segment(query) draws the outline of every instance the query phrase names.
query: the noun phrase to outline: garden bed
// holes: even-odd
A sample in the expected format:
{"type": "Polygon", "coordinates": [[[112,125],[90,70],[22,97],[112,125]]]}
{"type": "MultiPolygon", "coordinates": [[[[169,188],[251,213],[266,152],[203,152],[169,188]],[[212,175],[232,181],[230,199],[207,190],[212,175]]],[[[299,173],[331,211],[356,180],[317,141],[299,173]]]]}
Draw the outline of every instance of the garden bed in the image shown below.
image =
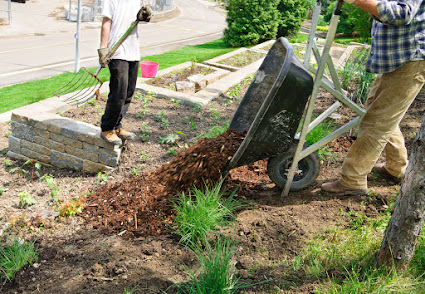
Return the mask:
{"type": "Polygon", "coordinates": [[[267,53],[266,51],[262,52],[258,50],[252,50],[244,48],[239,49],[231,52],[209,60],[205,61],[204,60],[204,64],[221,68],[231,71],[237,71],[244,67],[245,67],[265,57],[267,53]]]}
{"type": "Polygon", "coordinates": [[[211,84],[227,75],[229,71],[214,67],[192,62],[188,62],[160,71],[155,78],[149,79],[143,78],[138,81],[154,87],[159,87],[170,90],[192,95],[202,90],[211,84]]]}
{"type": "MultiPolygon", "coordinates": [[[[167,202],[158,202],[163,207],[155,207],[151,212],[160,211],[159,215],[134,213],[139,201],[149,200],[139,195],[149,190],[161,189],[155,182],[143,181],[143,176],[159,170],[174,160],[176,153],[198,143],[201,136],[217,129],[226,130],[226,124],[232,117],[241,98],[249,85],[249,79],[233,86],[225,95],[219,95],[201,107],[195,104],[185,104],[171,98],[159,98],[156,94],[139,91],[135,96],[123,124],[125,128],[136,133],[137,139],[125,143],[118,167],[111,172],[95,175],[44,165],[40,167],[32,163],[9,159],[2,154],[3,163],[0,168],[0,228],[2,236],[18,236],[24,240],[36,240],[40,257],[34,265],[25,267],[14,280],[1,286],[1,293],[99,293],[122,294],[135,288],[135,293],[176,293],[170,286],[188,280],[188,271],[197,272],[198,263],[193,253],[180,245],[171,227],[164,225],[159,232],[150,226],[153,220],[162,220],[170,224],[173,215],[167,202]],[[55,198],[66,201],[80,197],[86,207],[82,214],[72,218],[58,217],[55,198]],[[27,191],[38,203],[24,208],[19,207],[19,195],[27,191]],[[51,176],[51,185],[41,176],[51,176]],[[88,214],[97,207],[98,214],[88,214]]],[[[387,209],[389,202],[397,195],[399,185],[389,183],[379,176],[369,175],[370,194],[366,196],[339,197],[319,191],[323,182],[338,177],[343,159],[354,139],[347,134],[328,144],[331,153],[322,158],[320,174],[316,181],[304,190],[290,193],[287,197],[281,197],[281,190],[272,183],[267,174],[267,162],[263,160],[232,170],[224,185],[232,191],[237,189],[236,199],[250,201],[251,205],[238,211],[234,226],[223,228],[222,232],[237,242],[233,259],[237,269],[237,278],[249,284],[266,282],[248,287],[247,293],[311,293],[325,286],[330,271],[334,279],[345,279],[345,274],[325,268],[318,278],[314,278],[296,265],[307,243],[316,237],[325,238],[325,233],[335,228],[336,233],[329,237],[335,243],[341,230],[351,226],[358,214],[371,219],[387,209]]],[[[409,151],[425,110],[424,93],[420,93],[400,125],[409,151]]],[[[100,101],[95,100],[63,114],[65,117],[98,126],[107,97],[102,95],[100,101]]],[[[315,108],[315,115],[328,108],[334,101],[332,95],[320,91],[315,108]]],[[[7,150],[10,125],[0,123],[0,148],[7,150]]],[[[350,119],[353,114],[344,108],[339,110],[341,124],[350,119]]]]}

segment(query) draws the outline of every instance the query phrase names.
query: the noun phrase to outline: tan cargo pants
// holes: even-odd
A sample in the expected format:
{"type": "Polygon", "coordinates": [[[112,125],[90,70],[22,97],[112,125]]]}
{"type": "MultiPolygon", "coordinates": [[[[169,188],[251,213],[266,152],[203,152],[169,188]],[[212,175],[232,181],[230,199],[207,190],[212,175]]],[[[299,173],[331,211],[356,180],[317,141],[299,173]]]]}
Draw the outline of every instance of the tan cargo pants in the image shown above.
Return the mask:
{"type": "Polygon", "coordinates": [[[371,170],[375,164],[383,150],[385,151],[386,162],[385,166],[389,173],[395,176],[403,176],[405,172],[408,162],[407,157],[407,151],[404,144],[404,139],[399,127],[399,124],[409,107],[423,86],[425,81],[425,60],[413,61],[406,64],[393,72],[379,75],[372,86],[366,104],[366,108],[367,112],[360,124],[359,129],[358,136],[355,142],[352,146],[343,163],[340,182],[347,187],[355,189],[367,189],[367,175],[371,170]]]}

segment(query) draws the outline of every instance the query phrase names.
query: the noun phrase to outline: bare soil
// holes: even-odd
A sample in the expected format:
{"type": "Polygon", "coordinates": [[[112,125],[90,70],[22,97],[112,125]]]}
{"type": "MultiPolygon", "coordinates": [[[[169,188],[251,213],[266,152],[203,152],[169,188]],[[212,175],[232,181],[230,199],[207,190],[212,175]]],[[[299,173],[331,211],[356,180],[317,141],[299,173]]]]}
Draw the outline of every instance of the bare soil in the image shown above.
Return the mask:
{"type": "MultiPolygon", "coordinates": [[[[188,279],[187,268],[196,269],[196,261],[191,253],[180,245],[172,230],[173,210],[167,199],[176,195],[173,191],[186,189],[187,182],[174,181],[182,175],[183,180],[189,176],[182,173],[188,155],[198,154],[197,148],[210,144],[214,154],[218,154],[229,136],[240,141],[240,134],[224,133],[220,139],[200,140],[199,135],[214,126],[220,125],[232,118],[238,102],[228,104],[233,98],[222,96],[201,109],[137,93],[123,122],[125,128],[138,134],[137,140],[126,142],[118,168],[108,174],[106,181],[99,176],[45,166],[38,169],[33,165],[5,158],[8,145],[7,133],[11,131],[9,124],[0,124],[0,147],[3,151],[0,172],[0,187],[7,190],[0,195],[0,226],[3,238],[16,234],[27,240],[36,240],[40,257],[35,265],[26,267],[18,273],[15,279],[1,286],[1,293],[120,293],[137,285],[137,293],[173,293],[171,285],[188,279]],[[55,205],[51,196],[51,189],[40,179],[41,175],[52,175],[59,188],[57,196],[62,200],[82,196],[86,208],[76,217],[55,217],[55,205]],[[37,200],[36,204],[23,209],[18,207],[19,192],[28,192],[37,200]],[[171,133],[174,140],[164,141],[171,133]]],[[[226,181],[226,187],[238,187],[237,198],[253,201],[253,207],[238,212],[235,224],[225,230],[239,243],[234,254],[240,280],[250,283],[272,278],[267,284],[249,287],[245,293],[276,293],[278,288],[284,293],[312,293],[319,282],[299,273],[288,271],[293,259],[314,236],[329,228],[344,228],[350,220],[341,215],[340,211],[360,212],[371,217],[383,210],[390,199],[396,196],[400,186],[374,175],[369,176],[369,188],[374,192],[367,196],[339,197],[321,192],[320,185],[324,182],[338,177],[343,158],[353,141],[354,131],[328,144],[334,154],[322,162],[319,177],[306,189],[281,198],[281,190],[267,177],[267,161],[263,160],[232,170],[226,181]]],[[[424,93],[420,93],[400,125],[409,149],[420,125],[425,108],[424,93]]],[[[63,115],[98,125],[105,104],[106,96],[99,101],[94,101],[63,115]]],[[[325,109],[335,101],[328,93],[321,92],[316,105],[317,112],[325,109]]],[[[206,171],[223,168],[206,161],[208,168],[204,169],[196,162],[199,170],[206,171]]],[[[346,121],[353,113],[342,109],[340,123],[346,121]]],[[[240,92],[240,98],[246,89],[246,84],[240,92]]],[[[203,173],[192,173],[192,177],[203,173]]]]}

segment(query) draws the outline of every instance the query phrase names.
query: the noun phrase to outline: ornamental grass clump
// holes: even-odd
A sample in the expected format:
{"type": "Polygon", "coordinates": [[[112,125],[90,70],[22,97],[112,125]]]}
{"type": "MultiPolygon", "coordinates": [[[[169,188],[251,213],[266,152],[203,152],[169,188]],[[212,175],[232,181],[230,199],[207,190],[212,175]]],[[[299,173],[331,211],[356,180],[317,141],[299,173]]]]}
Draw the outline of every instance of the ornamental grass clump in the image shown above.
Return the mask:
{"type": "Polygon", "coordinates": [[[38,258],[37,248],[33,242],[28,243],[23,240],[16,237],[10,244],[5,244],[0,247],[0,282],[4,283],[13,279],[18,271],[22,268],[27,264],[32,265],[38,258]]]}
{"type": "Polygon", "coordinates": [[[176,233],[181,237],[180,242],[186,245],[196,244],[204,242],[210,233],[217,230],[219,228],[229,224],[234,218],[234,212],[247,205],[234,199],[235,191],[231,192],[229,196],[224,197],[226,191],[221,191],[223,180],[213,185],[205,185],[204,189],[199,189],[195,187],[189,190],[188,194],[182,193],[173,201],[176,214],[174,221],[175,228],[176,233]]]}

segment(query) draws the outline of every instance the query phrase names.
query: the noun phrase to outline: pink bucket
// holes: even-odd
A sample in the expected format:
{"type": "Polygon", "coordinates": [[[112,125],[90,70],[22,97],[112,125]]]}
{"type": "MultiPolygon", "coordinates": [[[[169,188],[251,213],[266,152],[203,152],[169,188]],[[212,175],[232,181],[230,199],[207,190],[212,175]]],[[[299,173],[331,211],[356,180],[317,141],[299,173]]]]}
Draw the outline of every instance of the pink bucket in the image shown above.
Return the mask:
{"type": "Polygon", "coordinates": [[[142,61],[141,63],[140,61],[141,73],[142,77],[147,78],[155,78],[158,70],[159,64],[159,63],[151,61],[142,61]]]}

